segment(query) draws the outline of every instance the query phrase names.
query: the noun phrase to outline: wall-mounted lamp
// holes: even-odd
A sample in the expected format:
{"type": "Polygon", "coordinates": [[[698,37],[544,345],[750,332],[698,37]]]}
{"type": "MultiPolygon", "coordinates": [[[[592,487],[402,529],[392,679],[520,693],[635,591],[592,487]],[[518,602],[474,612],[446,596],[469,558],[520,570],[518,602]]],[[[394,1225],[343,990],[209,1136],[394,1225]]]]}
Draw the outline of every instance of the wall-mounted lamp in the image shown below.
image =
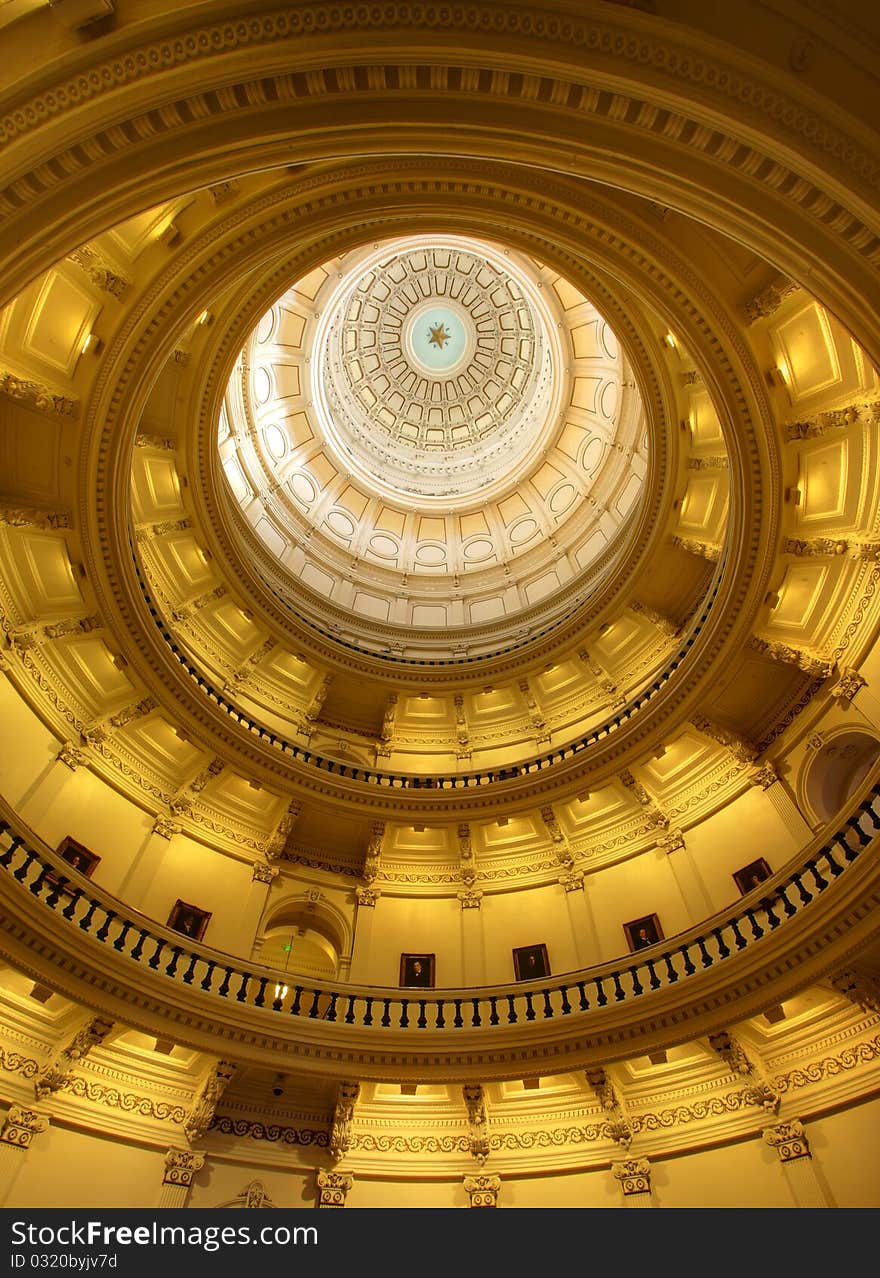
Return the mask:
{"type": "Polygon", "coordinates": [[[675,337],[671,332],[667,331],[662,338],[663,343],[670,349],[677,349],[677,341],[675,337]]]}
{"type": "Polygon", "coordinates": [[[800,505],[802,498],[802,490],[797,486],[792,486],[785,489],[784,496],[784,500],[789,503],[795,505],[800,505]]]}
{"type": "Polygon", "coordinates": [[[80,354],[84,356],[88,354],[98,355],[103,346],[102,340],[93,332],[89,332],[84,338],[80,348],[80,354]]]}

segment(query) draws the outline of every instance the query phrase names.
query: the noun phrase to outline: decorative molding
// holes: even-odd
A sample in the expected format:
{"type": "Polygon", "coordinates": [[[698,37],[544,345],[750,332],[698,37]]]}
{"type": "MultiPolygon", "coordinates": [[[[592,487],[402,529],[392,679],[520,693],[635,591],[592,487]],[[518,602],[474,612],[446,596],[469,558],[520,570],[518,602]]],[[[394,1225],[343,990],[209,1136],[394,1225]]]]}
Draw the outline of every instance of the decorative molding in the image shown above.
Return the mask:
{"type": "Polygon", "coordinates": [[[56,418],[74,417],[78,414],[79,401],[75,398],[58,392],[35,380],[20,378],[8,371],[0,369],[0,394],[15,401],[22,402],[46,416],[56,418]]]}
{"type": "Polygon", "coordinates": [[[360,1092],[360,1083],[353,1081],[343,1081],[338,1084],[336,1101],[328,1147],[332,1158],[339,1161],[349,1149],[351,1144],[351,1131],[355,1108],[360,1092]]]}
{"type": "Polygon", "coordinates": [[[225,1090],[237,1072],[237,1065],[221,1060],[214,1065],[195,1096],[192,1105],[185,1118],[184,1129],[188,1139],[193,1143],[205,1135],[211,1126],[217,1105],[225,1090]]]}
{"type": "Polygon", "coordinates": [[[746,1097],[753,1103],[758,1104],[768,1112],[777,1112],[780,1104],[780,1096],[773,1084],[750,1060],[740,1042],[726,1030],[709,1036],[710,1047],[719,1054],[733,1074],[742,1076],[751,1080],[746,1097]]]}
{"type": "Polygon", "coordinates": [[[482,1165],[488,1156],[490,1149],[488,1117],[483,1086],[479,1084],[465,1084],[461,1090],[467,1111],[469,1131],[468,1143],[471,1156],[482,1165]]]}
{"type": "Polygon", "coordinates": [[[248,1119],[237,1119],[227,1115],[215,1116],[211,1119],[209,1130],[220,1134],[275,1144],[327,1148],[329,1144],[329,1134],[326,1129],[286,1126],[248,1119]]]}
{"type": "Polygon", "coordinates": [[[114,1022],[99,1016],[91,1018],[40,1072],[34,1081],[35,1092],[37,1099],[45,1099],[68,1084],[71,1078],[74,1067],[95,1047],[100,1046],[114,1028],[114,1022]]]}

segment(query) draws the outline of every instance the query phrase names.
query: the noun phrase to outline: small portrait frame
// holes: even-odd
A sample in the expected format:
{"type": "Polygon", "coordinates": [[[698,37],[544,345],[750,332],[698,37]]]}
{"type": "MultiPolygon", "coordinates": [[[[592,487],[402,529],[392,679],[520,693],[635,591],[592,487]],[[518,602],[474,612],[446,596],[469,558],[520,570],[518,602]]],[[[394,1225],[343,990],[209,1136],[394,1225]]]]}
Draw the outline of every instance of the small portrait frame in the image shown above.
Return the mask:
{"type": "Polygon", "coordinates": [[[178,899],[170,911],[166,926],[178,932],[192,940],[201,941],[211,917],[210,913],[192,904],[178,899]]]}
{"type": "Polygon", "coordinates": [[[515,948],[512,952],[515,977],[516,981],[525,981],[544,978],[551,975],[547,947],[545,942],[533,945],[515,948]]]}
{"type": "Polygon", "coordinates": [[[742,896],[747,895],[772,876],[772,870],[769,864],[762,856],[733,873],[733,878],[742,896]]]}
{"type": "Polygon", "coordinates": [[[70,836],[65,836],[58,845],[57,852],[60,857],[86,878],[90,878],[102,858],[70,836]]]}
{"type": "Polygon", "coordinates": [[[635,952],[641,949],[649,947],[664,939],[663,931],[657,914],[650,914],[623,924],[625,934],[630,952],[635,952]]]}
{"type": "Polygon", "coordinates": [[[402,953],[400,957],[400,964],[399,985],[404,988],[433,988],[435,983],[435,955],[422,953],[418,954],[402,953]]]}

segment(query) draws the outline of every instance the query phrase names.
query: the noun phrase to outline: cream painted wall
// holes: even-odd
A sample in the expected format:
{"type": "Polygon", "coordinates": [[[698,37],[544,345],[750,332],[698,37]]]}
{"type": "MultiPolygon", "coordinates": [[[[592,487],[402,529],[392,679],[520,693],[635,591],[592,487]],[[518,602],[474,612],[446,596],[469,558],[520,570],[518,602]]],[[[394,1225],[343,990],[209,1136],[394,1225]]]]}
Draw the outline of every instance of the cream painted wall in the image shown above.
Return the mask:
{"type": "Polygon", "coordinates": [[[805,1124],[817,1175],[827,1185],[835,1206],[843,1208],[877,1208],[880,1197],[880,1097],[851,1108],[823,1116],[805,1124]]]}
{"type": "Polygon", "coordinates": [[[774,873],[807,841],[807,836],[788,828],[784,817],[773,805],[768,791],[752,786],[736,800],[699,825],[686,832],[687,845],[709,897],[713,910],[723,909],[738,899],[739,893],[732,877],[733,872],[759,857],[765,857],[774,873]]]}
{"type": "Polygon", "coordinates": [[[46,1132],[34,1137],[30,1150],[22,1156],[21,1166],[5,1204],[6,1208],[67,1208],[90,1207],[129,1208],[136,1207],[152,1208],[158,1204],[164,1172],[164,1152],[126,1144],[51,1125],[46,1132]]]}

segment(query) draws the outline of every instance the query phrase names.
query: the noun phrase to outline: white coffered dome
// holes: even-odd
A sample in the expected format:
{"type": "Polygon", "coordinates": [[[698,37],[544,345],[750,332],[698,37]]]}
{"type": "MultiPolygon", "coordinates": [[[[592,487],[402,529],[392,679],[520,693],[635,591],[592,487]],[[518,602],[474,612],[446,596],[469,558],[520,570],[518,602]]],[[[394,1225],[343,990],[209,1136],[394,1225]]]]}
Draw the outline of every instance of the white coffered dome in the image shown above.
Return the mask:
{"type": "Polygon", "coordinates": [[[505,622],[531,612],[535,632],[554,611],[567,611],[594,591],[618,561],[624,523],[632,529],[648,468],[647,434],[641,398],[617,338],[591,302],[563,276],[520,253],[472,237],[419,235],[376,243],[351,251],[295,282],[252,332],[233,373],[219,430],[220,451],[229,485],[256,537],[257,561],[269,550],[298,608],[326,617],[328,603],[367,623],[358,640],[374,649],[394,640],[383,628],[463,633],[494,626],[493,644],[503,644],[505,622]]]}

